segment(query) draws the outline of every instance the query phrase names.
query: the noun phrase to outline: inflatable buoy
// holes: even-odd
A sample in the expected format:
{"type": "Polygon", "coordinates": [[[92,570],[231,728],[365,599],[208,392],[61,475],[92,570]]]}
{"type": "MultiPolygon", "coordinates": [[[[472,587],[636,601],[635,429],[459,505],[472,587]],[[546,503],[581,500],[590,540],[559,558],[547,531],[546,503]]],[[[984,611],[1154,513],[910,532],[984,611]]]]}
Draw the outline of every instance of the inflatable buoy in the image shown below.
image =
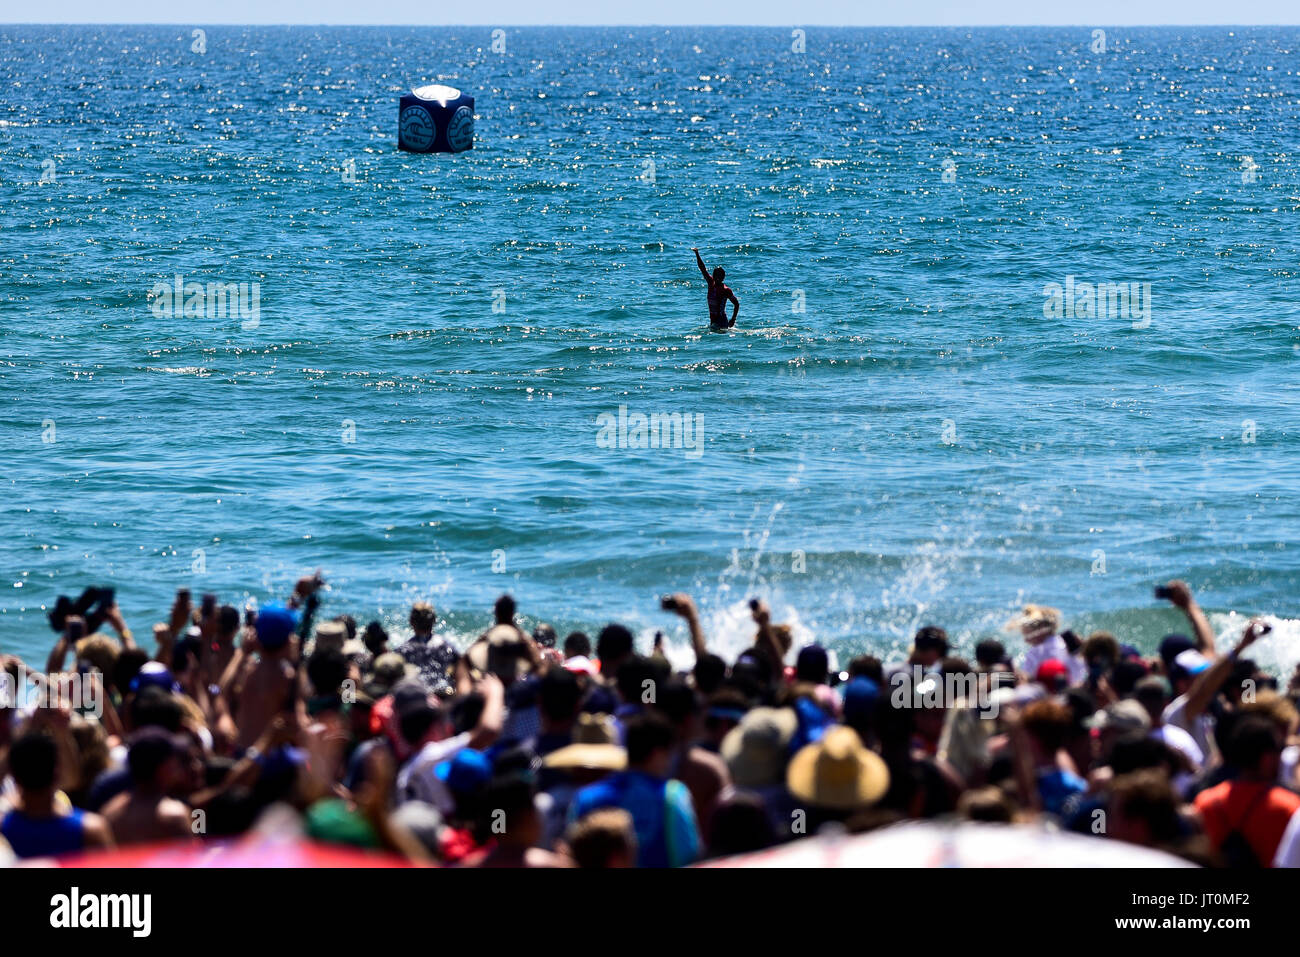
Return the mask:
{"type": "Polygon", "coordinates": [[[474,120],[474,98],[448,86],[435,84],[417,88],[400,98],[399,111],[399,149],[419,153],[440,152],[458,153],[473,148],[474,120]]]}

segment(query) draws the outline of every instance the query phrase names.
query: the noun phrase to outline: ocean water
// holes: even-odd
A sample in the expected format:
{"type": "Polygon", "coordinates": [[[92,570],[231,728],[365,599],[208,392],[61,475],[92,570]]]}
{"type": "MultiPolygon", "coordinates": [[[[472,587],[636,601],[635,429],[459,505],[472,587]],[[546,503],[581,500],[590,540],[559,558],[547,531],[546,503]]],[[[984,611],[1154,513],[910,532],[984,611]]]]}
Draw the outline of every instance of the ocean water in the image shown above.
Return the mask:
{"type": "Polygon", "coordinates": [[[500,53],[488,28],[208,28],[201,45],[190,27],[0,27],[0,522],[0,649],[38,656],[51,640],[43,609],[89,584],[112,584],[135,631],[147,635],[179,586],[264,602],[319,566],[330,581],[323,611],[400,624],[411,601],[430,598],[458,641],[483,628],[497,593],[513,591],[527,620],[593,631],[611,619],[685,639],[656,598],[679,588],[696,595],[715,643],[732,653],[747,641],[745,599],[763,594],[783,618],[847,655],[898,652],[920,623],[942,623],[967,648],[1030,599],[1059,606],[1076,630],[1105,626],[1148,648],[1179,620],[1151,599],[1154,582],[1185,576],[1226,635],[1259,611],[1285,623],[1259,656],[1292,666],[1300,556],[1299,242],[1300,29],[1111,29],[1103,52],[1090,29],[808,30],[800,53],[789,30],[720,28],[506,29],[500,53]],[[476,96],[476,147],[455,157],[396,151],[398,95],[428,81],[453,84],[476,96]],[[155,292],[182,281],[249,284],[246,315],[166,313],[155,292]],[[623,414],[680,414],[693,430],[677,448],[608,447],[623,414]],[[735,330],[713,335],[691,246],[725,270],[742,304],[735,330]],[[1122,283],[1134,309],[1086,309],[1083,283],[1122,283]]]}

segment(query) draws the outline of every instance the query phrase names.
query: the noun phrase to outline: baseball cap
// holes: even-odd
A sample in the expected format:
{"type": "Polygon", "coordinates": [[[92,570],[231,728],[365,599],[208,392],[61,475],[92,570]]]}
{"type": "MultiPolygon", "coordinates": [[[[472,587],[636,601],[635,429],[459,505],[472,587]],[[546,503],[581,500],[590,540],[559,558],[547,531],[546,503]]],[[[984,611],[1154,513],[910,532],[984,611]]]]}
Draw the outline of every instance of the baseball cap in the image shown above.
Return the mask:
{"type": "Polygon", "coordinates": [[[271,603],[260,609],[256,621],[257,640],[260,645],[269,650],[277,650],[285,646],[297,627],[299,619],[297,612],[280,603],[271,603]]]}
{"type": "Polygon", "coordinates": [[[435,766],[434,773],[454,793],[464,794],[479,790],[487,785],[492,778],[493,770],[492,762],[485,753],[466,747],[449,760],[442,762],[435,766]]]}
{"type": "Polygon", "coordinates": [[[1121,732],[1150,730],[1151,722],[1148,712],[1134,699],[1123,699],[1108,706],[1103,710],[1097,712],[1084,722],[1085,726],[1094,729],[1108,729],[1121,732]]]}
{"type": "Polygon", "coordinates": [[[1174,660],[1172,671],[1179,670],[1189,675],[1198,675],[1212,666],[1209,659],[1199,651],[1194,649],[1189,649],[1178,654],[1174,660]]]}
{"type": "Polygon", "coordinates": [[[1037,671],[1035,677],[1037,681],[1054,688],[1068,681],[1069,670],[1064,662],[1054,658],[1050,658],[1042,662],[1037,671]]]}
{"type": "Polygon", "coordinates": [[[181,690],[170,669],[163,662],[149,661],[144,664],[130,683],[129,690],[136,693],[147,687],[155,687],[170,693],[178,692],[181,690]]]}
{"type": "Polygon", "coordinates": [[[843,687],[843,713],[847,723],[857,720],[869,720],[873,714],[879,697],[879,686],[869,678],[862,676],[851,678],[843,687]]]}
{"type": "Polygon", "coordinates": [[[1192,639],[1184,635],[1178,634],[1171,634],[1162,638],[1158,647],[1158,652],[1167,670],[1171,667],[1178,655],[1185,651],[1195,649],[1196,645],[1192,639]]]}

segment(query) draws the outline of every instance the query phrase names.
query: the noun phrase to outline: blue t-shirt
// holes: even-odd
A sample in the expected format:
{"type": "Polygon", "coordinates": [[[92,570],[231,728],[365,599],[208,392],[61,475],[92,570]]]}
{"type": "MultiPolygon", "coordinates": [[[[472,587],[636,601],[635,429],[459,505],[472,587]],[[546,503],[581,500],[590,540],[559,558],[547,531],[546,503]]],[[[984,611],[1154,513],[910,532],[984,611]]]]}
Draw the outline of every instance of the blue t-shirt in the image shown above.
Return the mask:
{"type": "Polygon", "coordinates": [[[569,820],[573,822],[596,810],[613,807],[623,809],[631,815],[638,842],[638,867],[674,867],[689,864],[698,858],[700,851],[700,836],[689,791],[680,781],[653,777],[640,771],[628,770],[583,788],[575,796],[570,809],[569,820]]]}
{"type": "Polygon", "coordinates": [[[18,810],[11,810],[0,822],[0,831],[10,845],[15,855],[21,858],[52,856],[83,850],[84,846],[84,826],[83,811],[74,808],[70,814],[31,819],[18,810]]]}
{"type": "Polygon", "coordinates": [[[1066,803],[1070,798],[1087,790],[1087,782],[1077,775],[1062,769],[1051,770],[1038,773],[1038,790],[1045,811],[1055,815],[1060,815],[1065,811],[1066,803]]]}

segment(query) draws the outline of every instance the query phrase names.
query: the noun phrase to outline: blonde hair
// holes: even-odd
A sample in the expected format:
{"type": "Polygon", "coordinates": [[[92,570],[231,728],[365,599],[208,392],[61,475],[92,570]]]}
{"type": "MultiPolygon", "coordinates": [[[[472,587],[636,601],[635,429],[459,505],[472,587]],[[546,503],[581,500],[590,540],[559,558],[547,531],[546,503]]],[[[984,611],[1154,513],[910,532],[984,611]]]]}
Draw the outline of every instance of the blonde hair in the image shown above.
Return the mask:
{"type": "Polygon", "coordinates": [[[1300,713],[1289,699],[1271,690],[1261,690],[1254,701],[1242,705],[1242,714],[1258,714],[1268,719],[1286,736],[1294,733],[1300,720],[1300,713]]]}
{"type": "Polygon", "coordinates": [[[594,811],[572,825],[567,833],[567,841],[572,855],[579,867],[597,869],[609,867],[610,858],[620,853],[625,855],[629,864],[635,864],[637,845],[632,816],[625,810],[611,808],[594,811]]]}

